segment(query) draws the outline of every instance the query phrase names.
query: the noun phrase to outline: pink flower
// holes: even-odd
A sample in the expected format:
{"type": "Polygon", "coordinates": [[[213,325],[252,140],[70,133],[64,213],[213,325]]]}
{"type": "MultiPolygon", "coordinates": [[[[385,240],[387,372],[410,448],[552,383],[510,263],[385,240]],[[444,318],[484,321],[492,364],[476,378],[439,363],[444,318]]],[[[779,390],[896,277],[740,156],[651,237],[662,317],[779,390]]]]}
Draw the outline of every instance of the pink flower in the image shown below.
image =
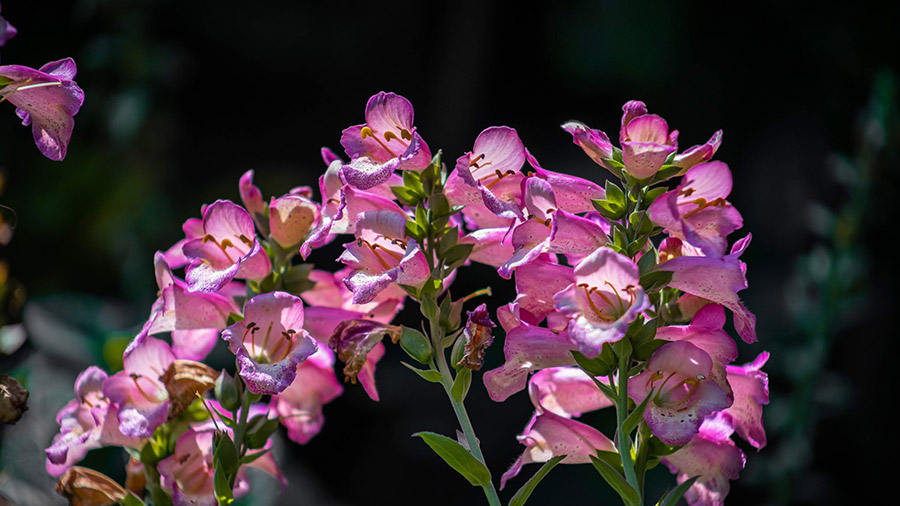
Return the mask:
{"type": "Polygon", "coordinates": [[[17,30],[14,26],[9,23],[0,15],[0,47],[4,46],[6,42],[7,42],[17,34],[17,30]]]}
{"type": "Polygon", "coordinates": [[[290,194],[277,198],[273,197],[268,205],[264,202],[261,191],[252,183],[253,171],[249,170],[241,177],[239,186],[242,202],[263,235],[268,235],[283,248],[289,249],[298,245],[305,240],[315,223],[319,220],[320,212],[319,206],[309,199],[310,190],[304,187],[292,190],[290,194]]]}
{"type": "Polygon", "coordinates": [[[723,131],[718,129],[705,144],[693,146],[681,154],[675,156],[673,164],[684,169],[677,175],[681,175],[693,166],[711,159],[721,145],[723,131]]]}
{"type": "Polygon", "coordinates": [[[142,439],[126,437],[119,431],[117,417],[118,407],[102,394],[103,384],[109,376],[99,368],[91,366],[80,374],[75,383],[76,399],[71,401],[59,411],[56,419],[60,427],[60,433],[55,436],[50,447],[46,449],[46,470],[52,476],[56,477],[61,475],[70,467],[82,459],[90,449],[108,445],[130,446],[136,448],[141,445],[142,439]]]}
{"type": "Polygon", "coordinates": [[[659,264],[657,270],[674,272],[669,286],[690,294],[724,306],[734,312],[734,324],[738,333],[745,342],[750,343],[756,342],[755,324],[756,318],[740,301],[737,292],[747,287],[746,265],[738,259],[750,243],[751,234],[733,244],[731,253],[720,258],[703,256],[679,256],[659,264]]]}
{"type": "Polygon", "coordinates": [[[455,169],[448,177],[445,188],[445,193],[450,205],[485,207],[492,213],[504,219],[522,219],[521,182],[524,176],[519,170],[525,161],[525,148],[514,129],[504,126],[486,128],[476,139],[472,151],[463,155],[457,160],[455,169]]]}
{"type": "Polygon", "coordinates": [[[607,135],[603,131],[591,129],[586,125],[576,121],[571,121],[561,125],[561,128],[573,136],[573,142],[582,148],[589,157],[601,166],[605,166],[603,161],[613,158],[614,149],[607,135]]]}
{"type": "Polygon", "coordinates": [[[762,406],[769,403],[768,379],[767,374],[760,370],[765,364],[770,356],[767,352],[763,352],[751,363],[740,366],[727,366],[727,379],[734,391],[734,403],[727,409],[723,413],[740,436],[757,449],[763,448],[767,441],[762,419],[762,406]]]}
{"type": "Polygon", "coordinates": [[[730,406],[733,400],[731,393],[724,390],[710,377],[713,365],[712,360],[706,352],[686,341],[676,341],[662,345],[651,357],[645,371],[629,380],[629,393],[636,403],[642,402],[648,395],[652,396],[643,417],[653,432],[662,442],[671,445],[686,445],[696,433],[705,417],[730,406]]]}
{"type": "Polygon", "coordinates": [[[347,183],[357,188],[364,190],[377,186],[388,180],[395,170],[421,170],[428,166],[431,161],[431,154],[426,144],[416,132],[413,123],[413,107],[407,99],[393,93],[380,92],[368,100],[365,113],[366,123],[345,129],[342,134],[341,142],[352,162],[343,166],[341,171],[347,183]]]}
{"type": "Polygon", "coordinates": [[[222,338],[229,343],[229,348],[237,357],[238,371],[251,392],[261,394],[278,394],[288,387],[296,377],[297,366],[316,351],[317,347],[307,332],[303,329],[304,315],[302,299],[284,292],[269,292],[250,299],[244,306],[244,319],[225,329],[222,333],[222,338]]]}
{"type": "Polygon", "coordinates": [[[337,380],[333,371],[334,355],[327,347],[320,347],[318,351],[297,367],[296,379],[291,385],[279,394],[272,397],[270,407],[278,416],[281,422],[288,430],[288,438],[300,444],[305,444],[320,431],[324,423],[322,409],[323,405],[333,400],[343,392],[343,388],[337,380]]]}
{"type": "Polygon", "coordinates": [[[668,466],[671,472],[677,474],[677,482],[681,483],[694,476],[699,476],[698,480],[689,488],[684,497],[690,506],[722,506],[730,488],[729,480],[737,480],[739,471],[745,466],[746,456],[730,439],[733,429],[723,416],[715,416],[704,420],[697,435],[686,445],[674,453],[662,458],[662,462],[668,466]]]}
{"type": "Polygon", "coordinates": [[[191,290],[209,293],[218,291],[235,278],[259,280],[266,276],[271,270],[271,262],[256,237],[253,220],[247,211],[227,200],[220,200],[205,208],[203,218],[203,236],[189,241],[183,245],[183,253],[192,261],[187,270],[187,280],[191,290]]]}
{"type": "MultiPolygon", "coordinates": [[[[84,93],[73,80],[77,71],[75,61],[69,58],[45,64],[38,70],[18,65],[10,65],[0,66],[0,102],[7,100],[17,107],[16,114],[22,119],[25,126],[32,125],[34,141],[41,152],[50,159],[59,161],[65,158],[68,144],[74,127],[74,118],[84,101],[84,93]]],[[[4,26],[6,21],[0,21],[4,26]]]]}
{"type": "Polygon", "coordinates": [[[646,106],[642,102],[632,101],[623,106],[622,128],[620,132],[620,142],[622,147],[625,170],[634,177],[640,180],[651,178],[662,166],[668,157],[677,150],[677,143],[678,131],[669,132],[668,125],[664,119],[656,115],[647,114],[646,106]]]}
{"type": "Polygon", "coordinates": [[[705,256],[720,257],[724,255],[728,244],[727,237],[730,233],[740,228],[743,224],[741,215],[726,199],[732,188],[732,175],[727,165],[719,161],[698,164],[687,171],[677,188],[660,196],[653,202],[648,210],[649,216],[654,223],[665,228],[672,236],[680,239],[701,250],[705,256]]]}
{"type": "Polygon", "coordinates": [[[353,292],[353,304],[364,304],[373,301],[379,293],[393,283],[421,287],[430,276],[430,272],[426,258],[413,238],[406,238],[406,215],[388,210],[373,210],[358,214],[356,220],[356,241],[344,245],[345,251],[338,260],[355,270],[344,282],[348,289],[353,292]]]}
{"type": "Polygon", "coordinates": [[[554,297],[556,309],[570,318],[568,329],[570,339],[577,345],[580,352],[589,357],[596,357],[600,352],[603,344],[616,342],[624,336],[628,326],[641,312],[650,307],[650,302],[639,283],[638,268],[631,259],[608,248],[601,248],[584,258],[575,268],[575,282],[554,297]]]}
{"type": "Polygon", "coordinates": [[[516,438],[526,446],[526,450],[509,469],[502,475],[500,489],[504,488],[507,481],[518,474],[524,464],[535,462],[545,462],[556,456],[567,455],[560,463],[572,464],[589,463],[590,457],[595,455],[598,450],[615,452],[615,447],[611,440],[591,426],[556,414],[542,407],[538,399],[540,395],[538,386],[533,386],[531,395],[537,411],[521,435],[516,438]]]}
{"type": "Polygon", "coordinates": [[[118,415],[119,428],[125,436],[140,438],[150,437],[155,429],[167,419],[169,404],[169,395],[165,385],[160,379],[176,358],[168,344],[152,337],[146,337],[137,345],[127,351],[123,359],[124,370],[108,378],[103,384],[103,394],[120,407],[118,415]]]}
{"type": "MultiPolygon", "coordinates": [[[[537,402],[541,407],[558,415],[568,418],[577,417],[584,413],[612,406],[613,404],[596,385],[587,373],[577,367],[554,367],[544,369],[534,374],[528,383],[532,386],[532,393],[537,396],[537,402]],[[537,387],[536,394],[533,387],[537,387]]],[[[608,384],[608,378],[597,378],[601,383],[608,384]]]]}

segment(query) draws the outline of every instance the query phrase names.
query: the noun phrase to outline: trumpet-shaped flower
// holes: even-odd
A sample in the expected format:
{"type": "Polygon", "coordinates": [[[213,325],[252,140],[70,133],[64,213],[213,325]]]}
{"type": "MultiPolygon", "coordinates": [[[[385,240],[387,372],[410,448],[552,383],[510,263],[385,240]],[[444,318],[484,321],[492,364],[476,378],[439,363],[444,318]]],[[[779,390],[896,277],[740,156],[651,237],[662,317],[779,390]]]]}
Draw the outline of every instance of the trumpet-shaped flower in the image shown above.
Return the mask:
{"type": "Polygon", "coordinates": [[[326,347],[320,347],[315,354],[297,367],[296,379],[288,388],[272,398],[270,407],[278,416],[281,422],[288,430],[288,438],[300,444],[305,444],[320,431],[324,423],[322,409],[323,405],[333,400],[343,392],[343,388],[337,380],[333,371],[334,353],[326,347]]]}
{"type": "Polygon", "coordinates": [[[567,455],[560,463],[573,464],[589,463],[598,450],[615,452],[615,447],[611,440],[591,426],[554,413],[542,407],[538,400],[540,396],[539,387],[533,386],[531,393],[537,411],[521,435],[516,438],[526,446],[526,450],[512,466],[501,476],[501,489],[505,486],[506,482],[519,473],[523,465],[534,462],[545,462],[556,456],[567,455]]]}
{"type": "Polygon", "coordinates": [[[108,378],[103,384],[103,394],[119,406],[118,418],[120,431],[126,436],[140,438],[150,437],[155,429],[167,419],[170,401],[168,390],[161,378],[176,358],[168,344],[152,337],[145,337],[139,344],[128,350],[123,358],[123,370],[108,378]]]}
{"type": "Polygon", "coordinates": [[[570,318],[568,329],[570,339],[577,345],[580,352],[589,357],[596,357],[600,352],[603,344],[616,342],[624,336],[628,326],[641,312],[650,307],[650,302],[639,282],[638,268],[631,259],[608,248],[600,248],[580,261],[574,270],[575,281],[554,297],[556,309],[570,318]]]}
{"type": "Polygon", "coordinates": [[[358,214],[356,221],[356,240],[343,246],[347,248],[338,260],[355,270],[352,274],[344,280],[345,285],[353,292],[353,304],[364,304],[373,301],[380,292],[394,283],[420,287],[429,278],[430,272],[426,258],[414,240],[406,237],[406,218],[404,214],[386,210],[374,210],[358,214]]]}
{"type": "Polygon", "coordinates": [[[247,302],[244,309],[244,319],[223,330],[222,338],[229,343],[229,348],[237,357],[238,371],[251,392],[262,394],[278,394],[289,386],[296,377],[297,366],[316,351],[317,347],[307,332],[303,330],[304,314],[302,300],[286,292],[271,292],[256,296],[247,302]]]}
{"type": "Polygon", "coordinates": [[[731,405],[733,398],[730,392],[726,392],[710,377],[713,365],[712,360],[706,352],[686,341],[676,341],[662,345],[651,357],[645,371],[629,380],[629,393],[638,404],[648,396],[652,396],[643,417],[653,433],[663,442],[670,445],[686,445],[697,433],[704,418],[731,405]]]}
{"type": "Polygon", "coordinates": [[[695,165],[687,171],[677,188],[658,197],[651,205],[648,211],[651,220],[656,224],[663,227],[672,235],[701,250],[705,256],[722,257],[727,249],[727,235],[742,227],[742,216],[726,199],[732,188],[732,175],[727,165],[719,160],[695,165]]]}
{"type": "Polygon", "coordinates": [[[380,92],[368,100],[365,113],[366,123],[345,129],[342,134],[341,143],[352,160],[349,164],[344,164],[341,171],[347,183],[357,188],[365,190],[386,182],[395,170],[421,170],[428,166],[431,161],[431,155],[427,145],[417,133],[413,124],[414,113],[411,103],[402,96],[391,93],[380,92]]]}
{"type": "Polygon", "coordinates": [[[120,432],[117,419],[118,407],[102,394],[103,384],[108,378],[108,374],[93,365],[79,375],[75,383],[76,399],[71,401],[59,411],[56,420],[60,427],[60,433],[54,437],[50,447],[46,449],[46,469],[49,474],[55,477],[62,475],[67,469],[82,459],[90,449],[97,448],[106,445],[115,445],[139,447],[143,439],[127,437],[120,432]]]}
{"type": "Polygon", "coordinates": [[[624,163],[626,172],[637,179],[647,179],[656,174],[669,156],[677,150],[678,130],[669,132],[668,125],[664,119],[656,115],[647,114],[646,106],[642,102],[632,101],[623,106],[622,128],[620,132],[620,142],[622,147],[624,163]]]}
{"type": "Polygon", "coordinates": [[[721,145],[723,132],[718,129],[705,144],[693,146],[681,154],[675,156],[673,164],[682,168],[678,175],[681,175],[693,166],[711,159],[721,145]]]}
{"type": "Polygon", "coordinates": [[[736,480],[746,461],[745,454],[729,439],[734,430],[729,424],[727,419],[720,414],[704,420],[697,435],[686,445],[674,453],[662,458],[662,462],[666,464],[672,473],[676,473],[678,483],[682,483],[692,477],[698,476],[697,481],[685,492],[684,498],[690,506],[722,506],[730,488],[729,480],[736,480]]]}
{"type": "Polygon", "coordinates": [[[65,158],[68,144],[74,127],[74,118],[84,101],[84,93],[73,80],[77,71],[75,62],[70,58],[47,63],[38,70],[19,65],[0,65],[0,102],[8,101],[17,107],[16,112],[25,126],[31,125],[35,143],[41,152],[50,159],[59,161],[65,158]]]}
{"type": "Polygon", "coordinates": [[[756,318],[740,301],[737,292],[747,288],[746,265],[738,259],[750,243],[751,235],[749,234],[734,244],[730,254],[722,257],[692,256],[678,256],[660,264],[656,270],[669,271],[673,273],[669,286],[681,290],[686,293],[705,299],[730,309],[734,315],[734,324],[738,333],[745,342],[752,343],[756,341],[755,324],[756,318]]]}
{"type": "Polygon", "coordinates": [[[614,150],[607,134],[599,130],[591,129],[585,124],[575,121],[571,121],[562,125],[561,128],[573,136],[573,141],[576,145],[580,146],[591,159],[603,167],[605,160],[612,159],[614,150]]]}
{"type": "Polygon", "coordinates": [[[756,448],[760,449],[765,446],[767,441],[762,419],[762,406],[769,404],[768,378],[766,373],[761,370],[770,356],[767,352],[763,352],[751,363],[740,366],[727,366],[727,379],[734,392],[734,403],[727,409],[723,413],[740,436],[756,448]]]}
{"type": "Polygon", "coordinates": [[[526,159],[524,145],[513,128],[503,126],[489,128],[482,131],[476,139],[472,151],[465,154],[457,160],[455,170],[448,176],[445,192],[450,205],[483,206],[496,215],[504,219],[521,219],[521,181],[525,176],[519,171],[526,159]]]}
{"type": "Polygon", "coordinates": [[[183,247],[183,253],[192,261],[187,270],[187,280],[191,290],[210,293],[218,291],[235,278],[257,280],[266,276],[271,270],[271,262],[256,237],[253,220],[246,210],[229,201],[220,200],[205,208],[203,218],[203,236],[187,241],[183,247]]]}
{"type": "MultiPolygon", "coordinates": [[[[538,396],[537,401],[544,409],[567,418],[577,417],[584,413],[612,406],[612,402],[597,386],[588,374],[578,367],[555,367],[544,369],[534,374],[529,381],[532,389],[532,393],[538,396]],[[534,387],[537,387],[536,394],[534,387]]],[[[608,378],[595,378],[602,383],[608,384],[608,378]]]]}

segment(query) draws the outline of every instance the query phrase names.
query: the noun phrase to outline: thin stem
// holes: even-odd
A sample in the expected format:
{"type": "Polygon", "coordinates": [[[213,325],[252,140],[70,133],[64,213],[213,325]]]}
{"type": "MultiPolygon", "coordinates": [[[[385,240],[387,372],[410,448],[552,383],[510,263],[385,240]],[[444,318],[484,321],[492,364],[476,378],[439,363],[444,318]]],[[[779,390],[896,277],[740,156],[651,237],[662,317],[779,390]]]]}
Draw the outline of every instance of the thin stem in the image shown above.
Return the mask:
{"type": "Polygon", "coordinates": [[[620,355],[618,369],[619,373],[618,390],[618,399],[616,403],[617,421],[617,430],[618,448],[624,471],[627,482],[635,488],[635,490],[639,490],[639,484],[637,478],[631,453],[631,440],[630,435],[625,433],[624,424],[628,414],[628,396],[627,389],[630,354],[620,355]]]}
{"type": "MultiPolygon", "coordinates": [[[[451,391],[453,383],[453,377],[450,372],[442,343],[443,333],[437,318],[430,320],[430,333],[438,369],[442,377],[441,381],[468,444],[469,449],[475,458],[484,463],[486,463],[480,448],[480,444],[462,401],[456,401],[453,397],[451,391]]],[[[488,484],[482,486],[489,505],[494,506],[500,506],[501,504],[498,494],[491,479],[488,484]]]]}

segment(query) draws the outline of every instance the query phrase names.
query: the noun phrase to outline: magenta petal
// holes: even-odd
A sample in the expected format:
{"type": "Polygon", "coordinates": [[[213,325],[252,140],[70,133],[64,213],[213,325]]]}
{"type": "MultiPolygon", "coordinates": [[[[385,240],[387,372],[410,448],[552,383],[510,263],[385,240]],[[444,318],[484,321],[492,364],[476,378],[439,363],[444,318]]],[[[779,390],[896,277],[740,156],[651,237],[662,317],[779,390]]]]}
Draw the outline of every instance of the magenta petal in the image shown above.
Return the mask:
{"type": "Polygon", "coordinates": [[[607,135],[603,131],[590,129],[587,125],[576,121],[571,121],[560,126],[573,136],[573,142],[582,148],[588,156],[598,164],[602,164],[604,160],[613,158],[613,147],[607,135]]]}
{"type": "Polygon", "coordinates": [[[559,209],[572,213],[580,213],[594,211],[592,199],[601,199],[605,197],[605,191],[603,187],[589,180],[543,169],[526,148],[526,155],[529,162],[536,171],[536,176],[548,182],[553,189],[559,209]]]}
{"type": "MultiPolygon", "coordinates": [[[[531,388],[538,387],[538,404],[544,409],[566,418],[577,417],[584,413],[608,407],[613,405],[612,401],[604,395],[587,373],[576,367],[555,367],[541,370],[533,375],[530,381],[531,388]]],[[[604,383],[608,383],[607,379],[597,378],[604,383]]]]}
{"type": "Polygon", "coordinates": [[[620,141],[626,139],[625,130],[626,128],[633,119],[647,114],[648,110],[645,104],[640,101],[632,100],[623,105],[623,115],[621,120],[620,141]]]}
{"type": "Polygon", "coordinates": [[[732,406],[726,409],[724,413],[728,416],[737,433],[754,447],[760,449],[766,445],[767,441],[762,419],[762,406],[769,404],[768,378],[767,374],[761,370],[770,356],[767,352],[762,352],[752,363],[741,366],[727,366],[727,379],[734,392],[734,402],[732,406]]]}
{"type": "Polygon", "coordinates": [[[140,408],[134,407],[124,407],[120,409],[118,415],[119,425],[119,429],[123,435],[136,438],[146,438],[152,436],[155,429],[164,423],[168,414],[168,401],[140,408]]]}
{"type": "Polygon", "coordinates": [[[554,295],[574,282],[574,269],[570,267],[542,260],[538,260],[516,269],[515,279],[518,296],[516,300],[521,311],[527,313],[537,322],[542,321],[548,314],[554,310],[554,295]]]}
{"type": "Polygon", "coordinates": [[[518,172],[525,161],[525,147],[514,128],[503,126],[494,126],[486,129],[476,138],[472,152],[472,159],[477,159],[483,156],[482,160],[490,163],[489,167],[491,172],[497,170],[503,173],[509,171],[518,172]]]}
{"type": "Polygon", "coordinates": [[[574,359],[571,353],[574,348],[566,332],[556,332],[547,328],[537,327],[524,323],[508,331],[504,345],[505,363],[499,368],[484,373],[484,384],[492,400],[500,402],[517,392],[525,388],[529,373],[543,368],[574,365],[574,359]]]}
{"type": "Polygon", "coordinates": [[[384,163],[379,163],[367,157],[361,157],[353,160],[348,164],[345,164],[342,168],[341,174],[348,184],[361,190],[366,190],[374,187],[387,181],[401,162],[399,158],[392,158],[384,163]]]}
{"type": "Polygon", "coordinates": [[[690,148],[681,154],[675,156],[673,164],[686,170],[700,163],[710,160],[714,155],[720,146],[722,141],[723,130],[717,130],[705,144],[694,146],[690,148]]]}
{"type": "Polygon", "coordinates": [[[220,290],[234,279],[240,267],[240,263],[238,262],[224,269],[220,270],[215,269],[212,265],[201,259],[194,259],[186,270],[186,279],[190,286],[188,290],[192,292],[209,293],[214,293],[220,290]]]}
{"type": "Polygon", "coordinates": [[[266,206],[261,192],[253,183],[253,171],[249,170],[240,178],[239,185],[239,189],[242,202],[245,208],[247,209],[264,235],[266,230],[265,226],[266,206]]]}
{"type": "Polygon", "coordinates": [[[466,235],[457,241],[461,244],[474,244],[474,246],[468,260],[490,265],[496,268],[500,267],[514,252],[514,248],[510,242],[505,240],[510,230],[506,227],[501,228],[483,228],[466,235]]]}
{"type": "Polygon", "coordinates": [[[172,348],[173,352],[178,359],[201,361],[211,352],[219,338],[220,330],[216,328],[210,328],[206,329],[184,330],[174,330],[172,333],[172,348]]]}

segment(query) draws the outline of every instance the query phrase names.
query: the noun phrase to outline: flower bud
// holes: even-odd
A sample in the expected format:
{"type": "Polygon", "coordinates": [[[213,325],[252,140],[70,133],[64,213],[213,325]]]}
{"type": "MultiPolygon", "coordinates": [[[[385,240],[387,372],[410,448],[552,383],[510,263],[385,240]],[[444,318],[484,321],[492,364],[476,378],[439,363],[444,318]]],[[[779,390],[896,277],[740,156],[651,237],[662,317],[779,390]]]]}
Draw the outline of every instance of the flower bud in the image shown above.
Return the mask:
{"type": "Polygon", "coordinates": [[[229,411],[236,411],[241,405],[241,396],[234,378],[223,369],[216,381],[214,390],[216,398],[223,408],[229,411]]]}

